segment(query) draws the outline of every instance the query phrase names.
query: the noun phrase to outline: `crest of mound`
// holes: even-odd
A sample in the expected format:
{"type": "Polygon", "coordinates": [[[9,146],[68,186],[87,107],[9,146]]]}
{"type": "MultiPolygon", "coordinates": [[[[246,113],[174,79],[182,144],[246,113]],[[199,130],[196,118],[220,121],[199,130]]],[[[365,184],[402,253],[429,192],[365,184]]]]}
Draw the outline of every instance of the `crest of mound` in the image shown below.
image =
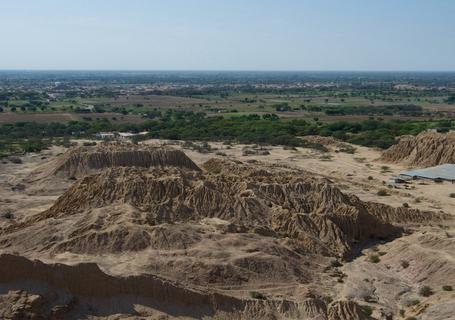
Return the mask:
{"type": "Polygon", "coordinates": [[[304,171],[284,168],[253,166],[221,160],[213,159],[204,164],[205,172],[185,170],[169,167],[158,167],[151,170],[135,167],[113,167],[79,180],[59,198],[51,208],[6,232],[1,243],[21,243],[29,249],[32,243],[37,250],[64,251],[95,254],[143,250],[147,248],[160,249],[188,249],[202,241],[200,224],[207,219],[225,221],[216,227],[216,231],[224,234],[235,233],[254,233],[262,236],[286,239],[287,245],[300,252],[319,254],[327,256],[344,256],[350,253],[353,243],[373,238],[387,238],[398,234],[401,229],[392,225],[395,220],[402,222],[408,218],[416,220],[423,219],[424,215],[416,210],[398,209],[386,206],[363,202],[355,196],[346,195],[331,184],[329,180],[315,177],[304,171]],[[51,235],[47,221],[51,222],[53,229],[59,230],[58,235],[51,235]],[[184,233],[178,226],[184,224],[190,227],[184,233]],[[403,215],[401,220],[395,217],[403,215]]]}
{"type": "Polygon", "coordinates": [[[446,133],[446,134],[434,132],[424,132],[414,136],[402,136],[397,143],[384,152],[381,158],[384,161],[396,163],[401,163],[414,166],[420,166],[424,167],[429,166],[434,166],[442,164],[455,163],[455,132],[446,133]]]}
{"type": "Polygon", "coordinates": [[[40,180],[52,177],[71,178],[79,178],[106,168],[117,167],[140,167],[147,168],[157,166],[170,166],[194,170],[200,170],[197,165],[180,150],[164,147],[160,147],[140,145],[135,145],[131,143],[102,143],[95,146],[82,146],[70,149],[60,157],[55,159],[33,173],[29,178],[30,181],[40,180]]]}

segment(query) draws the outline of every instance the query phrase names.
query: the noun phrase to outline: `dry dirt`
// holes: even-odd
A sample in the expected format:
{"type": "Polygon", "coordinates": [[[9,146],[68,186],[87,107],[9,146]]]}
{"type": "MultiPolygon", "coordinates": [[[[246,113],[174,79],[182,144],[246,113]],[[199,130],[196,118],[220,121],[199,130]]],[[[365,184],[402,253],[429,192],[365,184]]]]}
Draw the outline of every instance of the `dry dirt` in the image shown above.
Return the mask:
{"type": "Polygon", "coordinates": [[[455,286],[455,231],[451,217],[455,202],[448,194],[455,193],[455,185],[413,182],[406,185],[389,184],[390,177],[406,169],[406,165],[383,163],[380,151],[355,146],[354,154],[344,152],[346,145],[314,138],[331,149],[328,153],[299,148],[267,147],[267,152],[244,152],[259,149],[255,146],[210,144],[214,150],[204,153],[182,148],[182,143],[152,140],[144,142],[142,146],[108,146],[84,147],[65,153],[64,148],[56,147],[42,153],[23,156],[21,165],[6,161],[0,164],[0,316],[6,319],[23,319],[37,317],[60,319],[317,319],[325,320],[372,319],[455,319],[454,294],[442,286],[455,286]],[[418,293],[423,286],[429,286],[433,293],[426,298],[418,293]],[[378,196],[377,191],[386,189],[388,196],[378,196]]]}

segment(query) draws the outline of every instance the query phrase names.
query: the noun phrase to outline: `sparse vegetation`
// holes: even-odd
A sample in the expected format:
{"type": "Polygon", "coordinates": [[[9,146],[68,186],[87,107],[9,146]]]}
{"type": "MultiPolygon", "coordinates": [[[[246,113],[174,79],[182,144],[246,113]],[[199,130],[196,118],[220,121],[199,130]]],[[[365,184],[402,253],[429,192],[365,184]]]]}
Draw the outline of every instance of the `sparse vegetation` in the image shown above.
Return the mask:
{"type": "Polygon", "coordinates": [[[1,216],[4,218],[9,220],[14,219],[14,217],[13,212],[9,209],[5,209],[2,214],[1,216]]]}
{"type": "Polygon", "coordinates": [[[262,300],[266,300],[267,299],[265,295],[259,292],[255,291],[250,291],[250,297],[254,299],[262,300]]]}
{"type": "Polygon", "coordinates": [[[391,172],[390,167],[388,166],[381,166],[381,173],[387,173],[391,172]]]}
{"type": "Polygon", "coordinates": [[[380,261],[380,256],[377,254],[373,254],[368,257],[370,258],[368,258],[370,262],[375,263],[379,263],[380,261]]]}
{"type": "Polygon", "coordinates": [[[21,164],[23,162],[21,158],[12,156],[12,157],[9,158],[10,162],[16,164],[21,164]]]}
{"type": "Polygon", "coordinates": [[[196,151],[200,153],[209,153],[218,149],[214,148],[213,148],[206,142],[199,143],[195,143],[190,141],[185,141],[183,145],[182,146],[183,148],[190,149],[196,151]]]}
{"type": "Polygon", "coordinates": [[[360,306],[361,309],[364,314],[368,316],[371,316],[373,312],[373,308],[371,306],[365,305],[360,306]]]}
{"type": "Polygon", "coordinates": [[[286,239],[286,238],[290,238],[290,234],[286,232],[279,232],[278,234],[281,238],[286,239]]]}
{"type": "Polygon", "coordinates": [[[445,285],[442,287],[443,291],[453,291],[453,287],[450,285],[445,285]]]}
{"type": "Polygon", "coordinates": [[[401,260],[400,265],[401,265],[403,269],[405,269],[409,267],[409,262],[405,260],[401,260]]]}
{"type": "Polygon", "coordinates": [[[347,144],[343,144],[343,146],[336,151],[350,154],[354,154],[356,152],[356,148],[355,148],[352,146],[347,144]]]}
{"type": "Polygon", "coordinates": [[[431,287],[427,286],[423,286],[419,291],[419,294],[424,297],[428,297],[432,295],[433,293],[433,289],[432,291],[431,287]]]}
{"type": "Polygon", "coordinates": [[[409,306],[414,306],[419,304],[420,302],[420,300],[416,299],[411,300],[409,302],[409,306]]]}
{"type": "Polygon", "coordinates": [[[341,264],[338,260],[332,260],[330,264],[331,266],[335,268],[337,267],[341,267],[342,266],[342,262],[341,264]]]}
{"type": "Polygon", "coordinates": [[[388,196],[389,194],[387,190],[383,189],[382,189],[378,191],[377,194],[379,196],[388,196]]]}
{"type": "Polygon", "coordinates": [[[332,161],[333,158],[334,157],[329,154],[325,155],[320,156],[320,160],[325,161],[332,161]]]}

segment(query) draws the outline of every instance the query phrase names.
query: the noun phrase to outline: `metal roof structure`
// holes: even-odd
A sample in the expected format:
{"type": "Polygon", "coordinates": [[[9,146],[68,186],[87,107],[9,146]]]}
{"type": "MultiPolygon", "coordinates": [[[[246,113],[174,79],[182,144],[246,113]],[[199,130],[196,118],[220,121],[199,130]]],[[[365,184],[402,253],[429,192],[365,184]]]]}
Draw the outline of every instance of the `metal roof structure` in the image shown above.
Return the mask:
{"type": "Polygon", "coordinates": [[[412,170],[401,173],[399,175],[421,178],[432,179],[436,179],[438,178],[446,180],[455,180],[455,164],[445,164],[437,166],[421,169],[412,170]]]}

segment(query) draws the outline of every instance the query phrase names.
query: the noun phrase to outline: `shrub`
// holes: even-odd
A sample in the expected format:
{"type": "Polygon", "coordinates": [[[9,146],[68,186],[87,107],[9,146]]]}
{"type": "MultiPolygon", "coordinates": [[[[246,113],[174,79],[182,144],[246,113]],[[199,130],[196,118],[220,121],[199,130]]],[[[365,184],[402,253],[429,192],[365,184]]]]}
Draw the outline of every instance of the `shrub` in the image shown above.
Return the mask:
{"type": "Polygon", "coordinates": [[[435,178],[434,181],[436,183],[443,183],[443,179],[441,178],[435,178]]]}
{"type": "Polygon", "coordinates": [[[388,196],[388,191],[384,189],[382,189],[378,191],[377,194],[379,196],[388,196]]]}
{"type": "Polygon", "coordinates": [[[368,176],[368,180],[373,180],[374,178],[372,176],[368,176]]]}
{"type": "Polygon", "coordinates": [[[380,258],[379,255],[375,254],[369,256],[369,261],[373,263],[378,263],[380,262],[380,258]]]}
{"type": "Polygon", "coordinates": [[[327,305],[331,303],[333,300],[334,299],[330,296],[326,296],[322,297],[322,299],[327,305]]]}
{"type": "Polygon", "coordinates": [[[22,164],[23,162],[21,158],[17,157],[10,157],[9,159],[11,163],[18,164],[22,164]]]}
{"type": "Polygon", "coordinates": [[[433,293],[432,289],[428,286],[424,286],[419,290],[419,294],[424,297],[428,297],[432,295],[433,293]]]}
{"type": "Polygon", "coordinates": [[[9,209],[8,209],[4,211],[2,215],[3,218],[8,219],[9,219],[9,220],[14,218],[14,216],[11,210],[9,209]]]}
{"type": "Polygon", "coordinates": [[[39,139],[30,139],[24,143],[22,147],[25,153],[26,152],[38,152],[45,148],[46,147],[44,143],[39,139]]]}
{"type": "Polygon", "coordinates": [[[368,316],[371,316],[373,312],[373,308],[370,306],[365,305],[360,307],[363,313],[368,316]]]}
{"type": "Polygon", "coordinates": [[[409,262],[405,260],[401,260],[401,263],[400,263],[403,268],[405,269],[409,267],[409,262]]]}
{"type": "Polygon", "coordinates": [[[412,299],[414,300],[410,300],[408,303],[408,306],[414,306],[419,304],[420,302],[420,300],[416,299],[412,299]]]}
{"type": "Polygon", "coordinates": [[[356,148],[355,148],[350,145],[344,145],[337,151],[350,154],[354,154],[356,152],[356,148]]]}
{"type": "Polygon", "coordinates": [[[320,158],[320,160],[325,161],[330,161],[332,160],[332,156],[330,155],[322,155],[320,158]]]}
{"type": "Polygon", "coordinates": [[[417,318],[412,316],[411,317],[407,317],[406,320],[417,320],[417,318]]]}
{"type": "Polygon", "coordinates": [[[454,198],[455,198],[455,193],[450,193],[449,197],[454,198]]]}
{"type": "Polygon", "coordinates": [[[342,266],[342,262],[341,264],[338,260],[332,260],[330,264],[331,264],[332,267],[340,267],[342,266]]]}
{"type": "Polygon", "coordinates": [[[280,232],[279,235],[281,238],[289,238],[291,237],[289,233],[285,232],[280,232]]]}
{"type": "Polygon", "coordinates": [[[409,204],[407,203],[403,203],[403,207],[405,208],[409,208],[409,204]]]}
{"type": "Polygon", "coordinates": [[[262,300],[266,300],[266,296],[263,294],[259,292],[255,291],[251,291],[250,294],[251,298],[256,299],[262,300]]]}
{"type": "Polygon", "coordinates": [[[453,290],[452,286],[449,285],[445,285],[442,287],[443,291],[453,291],[453,290]]]}

